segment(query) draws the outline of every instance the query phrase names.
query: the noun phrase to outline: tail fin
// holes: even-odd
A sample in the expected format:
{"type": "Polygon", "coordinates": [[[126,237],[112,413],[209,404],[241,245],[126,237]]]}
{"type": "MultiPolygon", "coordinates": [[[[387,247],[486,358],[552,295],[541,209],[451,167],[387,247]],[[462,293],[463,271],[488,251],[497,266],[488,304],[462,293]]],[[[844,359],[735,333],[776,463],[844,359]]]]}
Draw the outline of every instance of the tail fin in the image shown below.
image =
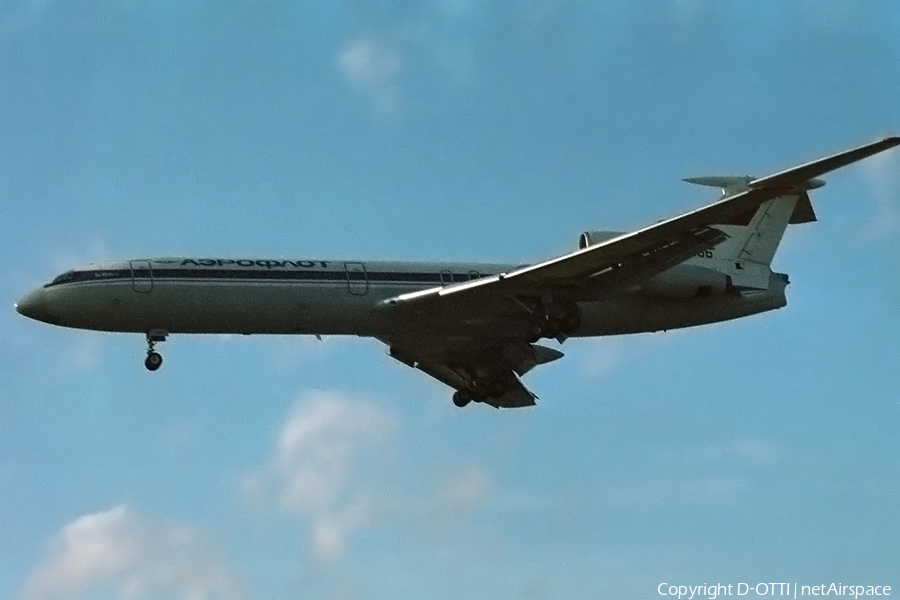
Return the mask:
{"type": "MultiPolygon", "coordinates": [[[[770,266],[788,224],[796,224],[816,221],[816,217],[807,192],[803,190],[795,193],[778,196],[761,204],[757,209],[735,217],[724,223],[715,226],[728,235],[729,239],[718,245],[706,258],[729,261],[748,261],[759,265],[770,266]]],[[[690,183],[722,188],[723,197],[744,191],[755,178],[748,176],[742,177],[701,177],[684,179],[690,183]]],[[[820,187],[825,183],[818,180],[810,180],[808,189],[820,187]]]]}

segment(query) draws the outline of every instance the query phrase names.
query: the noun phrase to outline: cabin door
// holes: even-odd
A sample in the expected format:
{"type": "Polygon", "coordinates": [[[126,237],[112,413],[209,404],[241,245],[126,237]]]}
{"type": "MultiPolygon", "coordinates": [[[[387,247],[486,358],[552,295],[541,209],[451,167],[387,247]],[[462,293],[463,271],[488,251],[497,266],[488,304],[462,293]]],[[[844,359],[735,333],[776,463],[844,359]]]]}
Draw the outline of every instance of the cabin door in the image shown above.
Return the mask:
{"type": "Polygon", "coordinates": [[[153,284],[152,273],[152,269],[149,261],[145,260],[135,260],[130,262],[133,290],[139,293],[148,293],[152,291],[153,284]]]}
{"type": "Polygon", "coordinates": [[[368,280],[364,263],[352,262],[346,262],[345,268],[348,284],[348,290],[350,294],[359,296],[367,294],[368,290],[368,280]]]}

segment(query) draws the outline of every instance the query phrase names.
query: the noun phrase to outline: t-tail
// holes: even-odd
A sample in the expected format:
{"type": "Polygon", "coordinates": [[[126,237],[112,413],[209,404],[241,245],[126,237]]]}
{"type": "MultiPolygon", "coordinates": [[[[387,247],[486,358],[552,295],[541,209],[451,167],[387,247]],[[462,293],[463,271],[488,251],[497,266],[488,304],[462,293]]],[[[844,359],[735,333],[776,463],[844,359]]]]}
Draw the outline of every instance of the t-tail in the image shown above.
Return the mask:
{"type": "MultiPolygon", "coordinates": [[[[771,263],[788,225],[817,221],[807,190],[823,187],[824,181],[812,178],[802,186],[791,189],[791,193],[775,197],[763,203],[757,208],[736,216],[714,227],[730,237],[714,248],[703,252],[688,262],[717,270],[729,275],[734,286],[741,288],[766,289],[769,284],[771,263]]],[[[748,176],[708,176],[684,179],[687,183],[721,188],[723,198],[747,190],[755,178],[748,176]]]]}

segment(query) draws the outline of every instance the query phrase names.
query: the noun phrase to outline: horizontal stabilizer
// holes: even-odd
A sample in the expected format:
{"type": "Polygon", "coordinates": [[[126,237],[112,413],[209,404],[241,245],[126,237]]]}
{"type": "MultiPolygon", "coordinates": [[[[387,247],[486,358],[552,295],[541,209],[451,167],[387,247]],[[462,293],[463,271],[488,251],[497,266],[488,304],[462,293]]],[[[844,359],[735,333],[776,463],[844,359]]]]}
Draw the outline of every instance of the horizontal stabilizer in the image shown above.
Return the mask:
{"type": "MultiPolygon", "coordinates": [[[[743,191],[753,186],[749,185],[758,179],[748,175],[746,176],[707,176],[684,178],[683,181],[693,184],[710,187],[716,187],[722,189],[723,197],[743,191]]],[[[819,179],[810,179],[803,184],[802,188],[806,190],[815,189],[825,186],[825,182],[819,179]]]]}
{"type": "Polygon", "coordinates": [[[700,177],[691,177],[682,179],[686,182],[697,185],[720,188],[723,192],[723,196],[745,190],[749,187],[749,183],[756,178],[749,176],[702,176],[700,177]]]}
{"type": "MultiPolygon", "coordinates": [[[[685,178],[685,182],[697,185],[720,188],[724,197],[744,191],[750,188],[750,183],[758,178],[746,175],[744,176],[705,176],[685,178]]],[[[814,223],[817,219],[807,191],[803,191],[799,196],[797,202],[788,222],[790,224],[814,223]]],[[[821,188],[826,183],[819,179],[813,179],[805,182],[805,190],[821,188]]],[[[747,224],[755,211],[751,210],[746,215],[739,215],[732,222],[738,222],[745,220],[747,224]]]]}

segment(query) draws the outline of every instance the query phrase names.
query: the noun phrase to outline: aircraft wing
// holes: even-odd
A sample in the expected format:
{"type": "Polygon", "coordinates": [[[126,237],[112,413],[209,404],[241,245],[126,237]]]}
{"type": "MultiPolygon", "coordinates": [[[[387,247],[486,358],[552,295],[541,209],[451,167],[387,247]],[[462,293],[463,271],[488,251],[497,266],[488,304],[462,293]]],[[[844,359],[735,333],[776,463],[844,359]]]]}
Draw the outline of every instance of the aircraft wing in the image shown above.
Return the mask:
{"type": "Polygon", "coordinates": [[[420,370],[454,389],[476,390],[479,381],[490,381],[499,388],[493,390],[487,389],[475,394],[480,400],[497,408],[514,408],[534,405],[537,397],[522,385],[520,377],[536,366],[563,357],[562,351],[513,339],[500,340],[462,336],[455,338],[432,336],[426,334],[394,336],[380,340],[388,345],[388,354],[406,365],[420,370]]]}
{"type": "Polygon", "coordinates": [[[384,301],[387,306],[422,306],[433,303],[441,304],[453,298],[477,300],[487,297],[509,297],[522,294],[541,294],[564,290],[592,289],[612,289],[651,277],[689,258],[701,250],[713,247],[728,237],[713,224],[725,222],[734,216],[756,208],[769,199],[792,192],[800,193],[822,184],[812,179],[900,144],[900,137],[890,137],[885,139],[804,164],[764,177],[749,181],[746,190],[732,194],[714,203],[630,233],[624,234],[557,258],[486,278],[399,295],[384,301]]]}

